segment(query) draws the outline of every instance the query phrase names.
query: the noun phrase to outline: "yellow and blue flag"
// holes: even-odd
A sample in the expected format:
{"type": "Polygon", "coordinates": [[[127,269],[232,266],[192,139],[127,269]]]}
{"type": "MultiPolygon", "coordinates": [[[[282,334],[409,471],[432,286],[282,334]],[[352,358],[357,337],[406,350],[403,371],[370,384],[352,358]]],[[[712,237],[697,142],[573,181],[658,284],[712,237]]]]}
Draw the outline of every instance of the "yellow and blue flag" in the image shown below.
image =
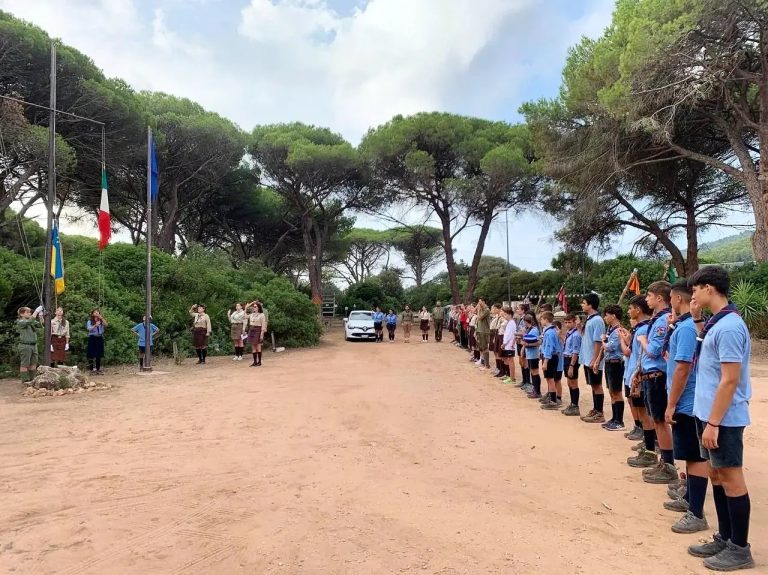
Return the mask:
{"type": "Polygon", "coordinates": [[[57,223],[54,223],[51,241],[52,246],[51,261],[51,267],[50,272],[54,280],[55,294],[59,295],[64,292],[65,288],[63,256],[59,235],[57,223]]]}

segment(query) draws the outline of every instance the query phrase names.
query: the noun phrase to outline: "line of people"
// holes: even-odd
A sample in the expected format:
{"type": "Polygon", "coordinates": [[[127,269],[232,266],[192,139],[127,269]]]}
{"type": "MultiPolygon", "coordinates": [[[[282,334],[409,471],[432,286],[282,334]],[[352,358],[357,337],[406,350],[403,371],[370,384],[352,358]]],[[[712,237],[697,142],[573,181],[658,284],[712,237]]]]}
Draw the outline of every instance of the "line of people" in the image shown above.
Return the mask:
{"type": "Polygon", "coordinates": [[[491,352],[496,366],[491,375],[519,388],[544,411],[556,411],[612,432],[625,430],[625,405],[635,425],[624,434],[636,454],[627,458],[629,467],[642,469],[641,477],[646,483],[666,485],[669,498],[663,508],[683,514],[671,526],[672,532],[690,534],[710,529],[703,508],[710,482],[719,529],[709,542],[688,546],[689,554],[704,559],[705,567],[722,572],[754,567],[749,540],[751,505],[743,470],[743,433],[750,420],[748,405],[751,397],[749,330],[734,305],[729,302],[730,280],[727,270],[711,265],[672,285],[664,281],[650,283],[645,296],[634,296],[628,305],[629,326],[624,326],[624,308],[608,304],[601,315],[599,295],[587,294],[581,302],[583,315],[566,314],[562,326],[546,303],[535,313],[523,303],[516,310],[498,305],[489,306],[481,299],[474,305],[454,306],[448,318],[455,344],[470,351],[470,359],[482,370],[491,370],[491,352]],[[580,367],[591,393],[591,409],[582,416],[579,382],[580,367]],[[611,406],[610,417],[605,414],[604,376],[611,406]],[[563,375],[568,389],[569,402],[563,406],[563,375]],[[515,364],[521,366],[522,381],[515,380],[515,364]],[[680,475],[674,461],[682,462],[684,472],[680,475]],[[709,317],[702,315],[705,308],[713,314],[709,317]]]}

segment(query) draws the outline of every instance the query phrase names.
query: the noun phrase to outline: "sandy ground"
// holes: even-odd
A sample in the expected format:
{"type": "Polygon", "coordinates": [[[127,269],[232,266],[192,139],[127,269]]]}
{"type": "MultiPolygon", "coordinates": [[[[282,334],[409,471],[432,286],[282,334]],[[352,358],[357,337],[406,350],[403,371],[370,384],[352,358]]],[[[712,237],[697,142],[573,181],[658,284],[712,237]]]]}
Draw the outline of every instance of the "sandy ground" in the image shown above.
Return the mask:
{"type": "MultiPolygon", "coordinates": [[[[16,383],[2,382],[0,400],[0,574],[405,574],[623,573],[685,574],[708,572],[684,548],[701,537],[675,535],[668,529],[677,516],[662,509],[665,487],[644,484],[625,463],[630,444],[620,433],[610,433],[554,412],[544,412],[517,391],[493,381],[469,364],[466,354],[449,345],[347,343],[334,334],[316,349],[267,355],[259,370],[218,357],[205,366],[167,366],[171,373],[143,378],[111,374],[104,378],[117,386],[113,391],[58,398],[21,399],[16,383]]],[[[746,433],[748,475],[752,501],[752,541],[759,572],[768,573],[768,363],[755,364],[753,424],[746,433]]],[[[711,500],[706,511],[715,525],[711,500]]]]}

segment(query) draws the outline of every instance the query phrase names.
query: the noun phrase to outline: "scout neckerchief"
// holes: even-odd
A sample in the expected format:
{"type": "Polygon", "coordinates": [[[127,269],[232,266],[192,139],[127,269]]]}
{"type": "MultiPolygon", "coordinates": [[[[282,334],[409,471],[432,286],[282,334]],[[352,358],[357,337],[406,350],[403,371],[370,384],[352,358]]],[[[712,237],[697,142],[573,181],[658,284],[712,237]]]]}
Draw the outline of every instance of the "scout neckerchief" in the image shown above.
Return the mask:
{"type": "Polygon", "coordinates": [[[664,340],[662,354],[666,353],[668,352],[672,334],[677,326],[686,320],[691,317],[690,312],[686,312],[679,317],[675,322],[670,325],[664,340]]]}
{"type": "Polygon", "coordinates": [[[651,321],[647,319],[639,322],[632,328],[631,333],[630,346],[630,350],[632,348],[635,336],[638,329],[644,326],[648,326],[650,322],[651,321]]]}
{"type": "Polygon", "coordinates": [[[573,336],[573,334],[578,332],[578,328],[572,328],[567,332],[565,340],[564,348],[567,347],[569,339],[573,336]]]}
{"type": "Polygon", "coordinates": [[[697,364],[705,338],[711,329],[722,319],[726,316],[733,313],[740,315],[737,308],[733,303],[729,303],[719,312],[707,320],[701,334],[697,338],[697,344],[694,359],[694,364],[697,364]]]}

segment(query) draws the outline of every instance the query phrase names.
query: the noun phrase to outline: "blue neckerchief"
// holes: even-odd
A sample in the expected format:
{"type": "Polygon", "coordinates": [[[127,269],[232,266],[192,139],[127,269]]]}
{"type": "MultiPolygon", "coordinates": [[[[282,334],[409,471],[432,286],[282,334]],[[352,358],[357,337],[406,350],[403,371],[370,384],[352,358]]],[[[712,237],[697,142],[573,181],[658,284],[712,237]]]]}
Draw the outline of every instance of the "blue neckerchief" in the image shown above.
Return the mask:
{"type": "Polygon", "coordinates": [[[691,317],[691,313],[687,312],[679,317],[676,321],[670,325],[665,336],[662,353],[663,354],[668,352],[670,343],[671,337],[677,325],[681,323],[691,317]]]}
{"type": "Polygon", "coordinates": [[[704,340],[711,329],[722,319],[726,316],[733,313],[740,315],[737,308],[734,304],[729,302],[722,310],[707,320],[701,334],[697,338],[697,344],[694,359],[694,364],[696,364],[700,355],[704,340]]]}

